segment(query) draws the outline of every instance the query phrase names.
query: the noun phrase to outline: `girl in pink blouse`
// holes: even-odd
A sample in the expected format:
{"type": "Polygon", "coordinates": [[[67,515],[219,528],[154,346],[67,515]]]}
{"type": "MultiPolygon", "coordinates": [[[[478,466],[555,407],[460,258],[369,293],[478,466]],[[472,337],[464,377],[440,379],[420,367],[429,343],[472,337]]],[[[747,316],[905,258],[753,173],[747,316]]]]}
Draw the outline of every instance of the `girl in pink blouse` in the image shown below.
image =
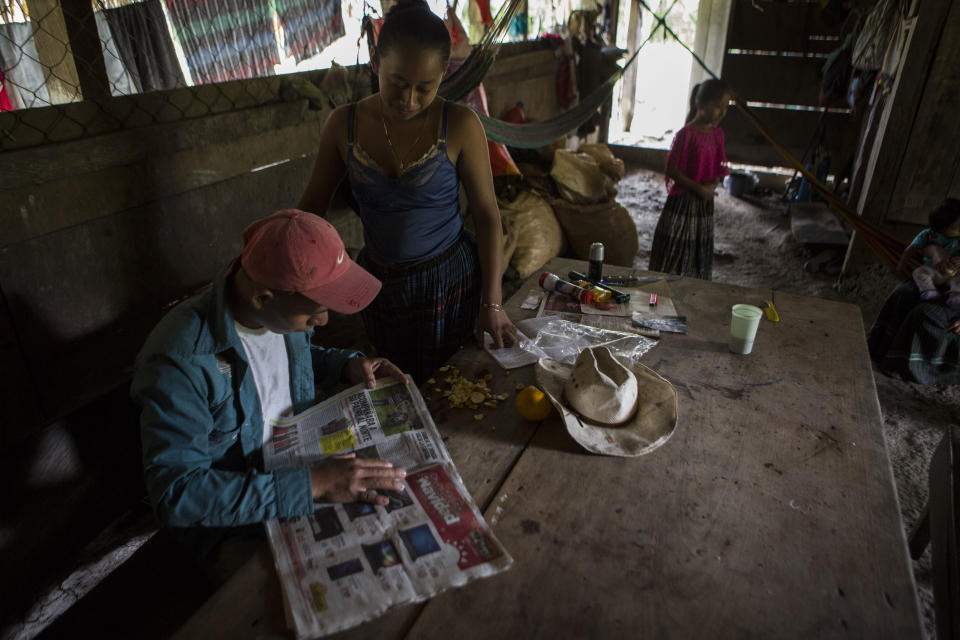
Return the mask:
{"type": "Polygon", "coordinates": [[[669,153],[665,170],[668,196],[655,231],[650,260],[650,270],[701,278],[711,280],[714,237],[714,194],[723,177],[729,173],[724,150],[724,134],[718,125],[726,113],[731,94],[727,85],[721,80],[711,79],[697,85],[692,92],[690,108],[685,125],[676,135],[669,153]]]}

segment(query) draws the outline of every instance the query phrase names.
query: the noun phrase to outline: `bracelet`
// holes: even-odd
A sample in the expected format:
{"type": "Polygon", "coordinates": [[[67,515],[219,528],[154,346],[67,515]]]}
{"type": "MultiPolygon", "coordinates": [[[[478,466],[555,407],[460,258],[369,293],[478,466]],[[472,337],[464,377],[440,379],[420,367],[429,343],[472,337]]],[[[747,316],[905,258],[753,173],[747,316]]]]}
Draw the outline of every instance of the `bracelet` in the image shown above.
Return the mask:
{"type": "Polygon", "coordinates": [[[495,311],[503,311],[502,304],[492,303],[482,303],[482,307],[487,309],[491,309],[495,311]]]}

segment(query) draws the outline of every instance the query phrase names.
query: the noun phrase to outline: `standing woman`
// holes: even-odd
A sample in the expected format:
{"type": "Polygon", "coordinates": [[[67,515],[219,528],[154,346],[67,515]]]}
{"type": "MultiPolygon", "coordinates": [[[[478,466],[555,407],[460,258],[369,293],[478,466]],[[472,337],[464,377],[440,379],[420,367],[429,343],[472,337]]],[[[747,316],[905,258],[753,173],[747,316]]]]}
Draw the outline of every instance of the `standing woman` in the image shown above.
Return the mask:
{"type": "Polygon", "coordinates": [[[471,336],[489,333],[497,346],[514,344],[517,331],[502,309],[501,279],[503,259],[501,221],[494,190],[485,134],[477,116],[467,108],[436,97],[450,54],[450,36],[442,20],[432,13],[424,0],[400,0],[386,15],[371,64],[379,80],[380,91],[358,102],[334,109],[323,127],[315,169],[298,206],[323,216],[342,177],[347,174],[364,228],[365,245],[357,262],[383,282],[381,294],[362,313],[367,334],[379,354],[392,360],[421,383],[471,336]],[[458,191],[462,181],[476,228],[476,239],[463,229],[458,191]]]}

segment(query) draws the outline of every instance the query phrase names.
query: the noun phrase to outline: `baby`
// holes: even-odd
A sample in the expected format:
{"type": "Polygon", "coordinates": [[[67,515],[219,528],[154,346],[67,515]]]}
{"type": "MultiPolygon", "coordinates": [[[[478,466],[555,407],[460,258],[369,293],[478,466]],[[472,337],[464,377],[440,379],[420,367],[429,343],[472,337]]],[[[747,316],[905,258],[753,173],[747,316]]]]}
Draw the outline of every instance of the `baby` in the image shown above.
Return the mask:
{"type": "Polygon", "coordinates": [[[911,249],[923,255],[924,265],[916,268],[911,275],[921,292],[921,300],[934,300],[941,297],[941,287],[947,290],[947,304],[952,307],[960,307],[960,261],[960,200],[948,197],[929,214],[929,227],[920,232],[911,244],[911,249]]]}

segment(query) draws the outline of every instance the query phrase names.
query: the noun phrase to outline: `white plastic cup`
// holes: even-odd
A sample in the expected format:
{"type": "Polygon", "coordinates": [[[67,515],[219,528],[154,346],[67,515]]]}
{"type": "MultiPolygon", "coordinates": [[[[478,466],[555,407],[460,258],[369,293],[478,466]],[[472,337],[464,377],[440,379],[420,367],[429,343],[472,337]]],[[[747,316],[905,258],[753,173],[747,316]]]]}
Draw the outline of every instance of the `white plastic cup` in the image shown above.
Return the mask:
{"type": "Polygon", "coordinates": [[[729,348],[731,352],[741,355],[746,355],[751,353],[757,329],[763,313],[761,309],[755,306],[746,304],[735,304],[731,310],[731,319],[729,348]]]}

